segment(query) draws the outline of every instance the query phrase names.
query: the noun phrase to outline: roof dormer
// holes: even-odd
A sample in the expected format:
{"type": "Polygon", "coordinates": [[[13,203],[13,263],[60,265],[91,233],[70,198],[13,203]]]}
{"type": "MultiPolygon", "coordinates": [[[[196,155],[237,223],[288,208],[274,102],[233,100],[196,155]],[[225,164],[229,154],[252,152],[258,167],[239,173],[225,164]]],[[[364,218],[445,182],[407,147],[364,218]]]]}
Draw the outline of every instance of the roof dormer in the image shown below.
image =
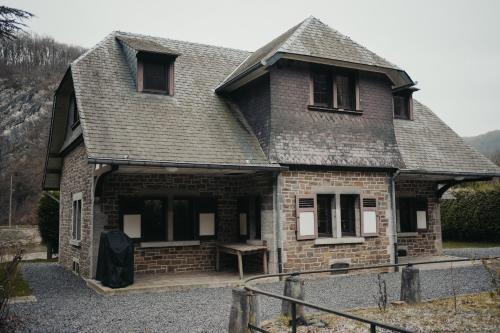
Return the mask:
{"type": "Polygon", "coordinates": [[[125,55],[135,81],[136,89],[138,92],[145,93],[164,94],[169,95],[174,95],[174,64],[175,60],[179,54],[174,51],[155,42],[131,37],[122,36],[118,36],[117,39],[123,47],[125,55]]]}

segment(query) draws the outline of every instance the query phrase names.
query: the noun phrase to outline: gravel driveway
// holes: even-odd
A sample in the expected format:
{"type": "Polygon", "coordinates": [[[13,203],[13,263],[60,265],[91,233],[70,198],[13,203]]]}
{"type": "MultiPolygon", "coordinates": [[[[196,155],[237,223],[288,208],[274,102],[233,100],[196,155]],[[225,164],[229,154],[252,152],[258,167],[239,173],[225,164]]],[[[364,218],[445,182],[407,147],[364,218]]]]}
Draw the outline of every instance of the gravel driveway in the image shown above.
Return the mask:
{"type": "Polygon", "coordinates": [[[466,248],[448,249],[444,249],[443,253],[447,255],[454,256],[472,258],[484,257],[493,256],[500,256],[500,247],[492,247],[488,248],[466,248]]]}
{"type": "MultiPolygon", "coordinates": [[[[38,302],[12,305],[12,311],[25,322],[19,332],[177,332],[225,332],[227,328],[231,296],[231,288],[199,289],[181,292],[103,297],[87,288],[85,282],[56,264],[24,264],[23,273],[33,290],[38,302]]],[[[377,287],[375,274],[367,275],[332,277],[306,281],[306,300],[336,308],[373,305],[377,287]]],[[[470,293],[488,290],[490,286],[488,275],[481,265],[454,269],[454,278],[459,293],[470,293]]],[[[451,275],[449,270],[421,271],[421,278],[423,297],[429,298],[451,295],[451,275]]],[[[383,275],[386,280],[390,299],[395,300],[399,295],[400,282],[398,273],[388,273],[383,275]]],[[[267,297],[261,299],[262,313],[268,318],[278,314],[280,303],[267,297]]],[[[278,292],[282,291],[282,283],[261,284],[262,289],[278,292]]]]}

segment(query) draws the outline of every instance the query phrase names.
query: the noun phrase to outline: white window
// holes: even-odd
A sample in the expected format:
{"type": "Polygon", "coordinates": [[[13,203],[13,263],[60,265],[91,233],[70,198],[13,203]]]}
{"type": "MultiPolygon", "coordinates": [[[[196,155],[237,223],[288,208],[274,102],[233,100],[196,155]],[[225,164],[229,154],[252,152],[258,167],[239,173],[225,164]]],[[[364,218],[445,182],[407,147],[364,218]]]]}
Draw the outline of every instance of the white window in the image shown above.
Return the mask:
{"type": "Polygon", "coordinates": [[[82,193],[77,193],[73,195],[72,206],[72,228],[71,230],[72,240],[79,241],[81,240],[82,216],[82,193]]]}
{"type": "Polygon", "coordinates": [[[378,232],[378,227],[376,211],[376,198],[361,198],[360,193],[347,192],[344,190],[340,190],[334,193],[327,193],[323,192],[315,195],[303,195],[297,197],[297,240],[318,238],[318,242],[324,244],[329,243],[323,241],[329,239],[352,239],[368,236],[377,236],[378,232]],[[305,234],[304,229],[306,221],[308,227],[309,233],[305,234]],[[310,213],[309,220],[305,219],[306,213],[310,213]],[[309,205],[304,205],[308,199],[309,205]]]}

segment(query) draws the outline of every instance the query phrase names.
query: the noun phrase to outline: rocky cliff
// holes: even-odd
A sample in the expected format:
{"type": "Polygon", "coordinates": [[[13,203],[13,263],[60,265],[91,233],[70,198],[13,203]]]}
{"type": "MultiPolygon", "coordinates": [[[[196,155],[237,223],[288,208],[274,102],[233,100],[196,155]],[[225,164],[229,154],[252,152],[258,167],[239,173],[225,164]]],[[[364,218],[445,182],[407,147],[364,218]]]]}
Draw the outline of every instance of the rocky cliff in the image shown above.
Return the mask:
{"type": "Polygon", "coordinates": [[[83,52],[83,48],[57,43],[51,38],[32,35],[20,35],[17,40],[0,42],[0,225],[8,224],[10,179],[13,176],[13,221],[17,224],[29,224],[36,223],[35,216],[36,203],[40,194],[44,162],[49,129],[53,94],[69,63],[83,52]]]}

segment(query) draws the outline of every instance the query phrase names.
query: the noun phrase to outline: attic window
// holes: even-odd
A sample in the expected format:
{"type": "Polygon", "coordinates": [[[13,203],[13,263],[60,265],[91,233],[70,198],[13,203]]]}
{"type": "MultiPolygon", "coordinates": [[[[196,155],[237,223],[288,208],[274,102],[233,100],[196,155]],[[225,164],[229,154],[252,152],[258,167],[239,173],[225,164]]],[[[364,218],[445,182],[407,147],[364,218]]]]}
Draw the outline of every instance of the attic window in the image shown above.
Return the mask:
{"type": "Polygon", "coordinates": [[[140,92],[144,92],[164,94],[173,95],[173,73],[174,69],[173,67],[174,59],[170,56],[154,54],[146,54],[140,53],[138,56],[137,89],[140,92]]]}
{"type": "Polygon", "coordinates": [[[400,94],[396,94],[393,96],[394,110],[394,118],[410,120],[412,119],[412,98],[411,93],[398,93],[400,94]]]}
{"type": "Polygon", "coordinates": [[[357,78],[354,72],[341,70],[337,70],[331,71],[327,69],[314,70],[311,76],[311,104],[308,108],[315,110],[325,110],[354,112],[359,113],[359,98],[357,78]]]}

